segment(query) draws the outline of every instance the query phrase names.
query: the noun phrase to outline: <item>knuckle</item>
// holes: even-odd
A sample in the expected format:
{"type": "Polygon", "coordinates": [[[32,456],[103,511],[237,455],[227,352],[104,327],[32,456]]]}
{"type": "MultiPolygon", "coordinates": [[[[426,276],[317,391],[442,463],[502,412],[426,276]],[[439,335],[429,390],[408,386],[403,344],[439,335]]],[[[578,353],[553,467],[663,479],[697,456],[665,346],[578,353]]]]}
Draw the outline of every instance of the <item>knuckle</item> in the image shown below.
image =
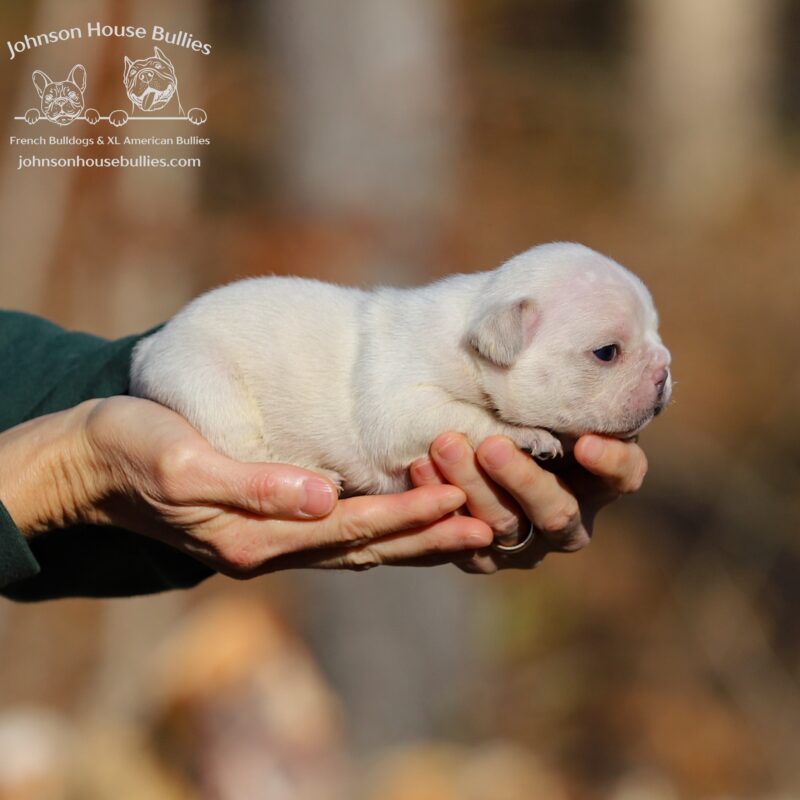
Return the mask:
{"type": "Polygon", "coordinates": [[[367,541],[375,535],[375,525],[362,518],[344,515],[336,531],[336,543],[351,546],[367,541]]]}
{"type": "Polygon", "coordinates": [[[365,571],[380,565],[380,559],[377,554],[372,548],[366,547],[362,547],[352,552],[348,557],[348,567],[355,571],[365,571]]]}
{"type": "Polygon", "coordinates": [[[276,504],[276,500],[279,500],[280,487],[280,483],[272,472],[268,471],[263,471],[257,473],[250,478],[248,488],[249,496],[257,499],[258,506],[262,513],[266,514],[274,512],[276,504]]]}
{"type": "Polygon", "coordinates": [[[196,455],[193,448],[183,443],[177,443],[167,447],[159,454],[155,466],[155,476],[157,484],[168,498],[179,494],[182,487],[193,467],[196,455]]]}
{"type": "Polygon", "coordinates": [[[495,534],[502,537],[513,535],[519,532],[522,524],[520,519],[516,516],[510,514],[493,521],[490,527],[495,534]]]}
{"type": "Polygon", "coordinates": [[[257,555],[252,548],[238,543],[233,543],[225,546],[220,549],[218,557],[221,563],[223,574],[238,580],[245,580],[253,577],[257,574],[259,569],[272,556],[265,554],[257,555]]]}
{"type": "Polygon", "coordinates": [[[255,574],[253,565],[247,561],[234,558],[224,560],[220,571],[225,575],[233,579],[243,581],[252,578],[255,574]]]}
{"type": "Polygon", "coordinates": [[[575,527],[579,520],[579,510],[576,503],[569,503],[550,513],[537,523],[537,528],[545,535],[555,535],[571,529],[575,527]]]}

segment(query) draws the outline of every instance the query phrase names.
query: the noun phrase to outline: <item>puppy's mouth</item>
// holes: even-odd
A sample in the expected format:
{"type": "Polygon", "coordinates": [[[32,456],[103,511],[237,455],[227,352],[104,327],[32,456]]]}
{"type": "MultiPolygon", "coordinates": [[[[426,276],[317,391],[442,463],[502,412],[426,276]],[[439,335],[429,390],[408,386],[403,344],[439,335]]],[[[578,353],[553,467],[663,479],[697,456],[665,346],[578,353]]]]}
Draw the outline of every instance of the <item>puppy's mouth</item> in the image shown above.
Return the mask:
{"type": "Polygon", "coordinates": [[[627,441],[636,440],[642,431],[660,411],[656,411],[655,407],[639,420],[635,425],[628,429],[609,433],[608,435],[623,441],[627,441]]]}

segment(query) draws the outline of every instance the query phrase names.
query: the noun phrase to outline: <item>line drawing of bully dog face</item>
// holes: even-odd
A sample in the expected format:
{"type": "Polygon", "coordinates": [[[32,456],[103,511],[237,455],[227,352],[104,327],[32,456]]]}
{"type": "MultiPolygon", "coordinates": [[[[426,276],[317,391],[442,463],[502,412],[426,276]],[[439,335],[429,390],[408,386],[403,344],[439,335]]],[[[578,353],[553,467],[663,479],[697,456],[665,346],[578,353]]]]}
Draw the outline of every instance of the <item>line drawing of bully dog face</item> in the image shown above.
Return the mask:
{"type": "Polygon", "coordinates": [[[84,119],[91,124],[95,124],[101,117],[95,109],[85,109],[84,95],[87,79],[86,68],[78,63],[72,69],[64,81],[53,81],[44,71],[36,70],[32,73],[32,80],[40,99],[40,109],[30,108],[23,117],[27,123],[32,125],[44,118],[58,125],[67,125],[78,119],[84,119]]]}
{"type": "Polygon", "coordinates": [[[153,55],[142,59],[135,60],[125,57],[123,79],[128,97],[132,103],[131,114],[121,110],[113,111],[108,120],[115,126],[124,125],[130,117],[135,117],[139,111],[149,115],[172,108],[174,113],[163,116],[184,118],[196,125],[203,124],[207,119],[207,113],[201,108],[192,108],[186,114],[181,103],[178,88],[178,81],[173,63],[157,45],[153,55]]]}

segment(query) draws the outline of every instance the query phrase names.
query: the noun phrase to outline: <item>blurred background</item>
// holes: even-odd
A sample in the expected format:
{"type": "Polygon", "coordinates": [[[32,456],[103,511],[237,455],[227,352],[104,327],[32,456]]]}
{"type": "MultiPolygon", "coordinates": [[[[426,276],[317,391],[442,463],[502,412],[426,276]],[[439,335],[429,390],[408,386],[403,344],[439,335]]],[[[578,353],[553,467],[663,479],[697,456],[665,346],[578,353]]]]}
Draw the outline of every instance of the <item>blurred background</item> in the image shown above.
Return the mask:
{"type": "MultiPolygon", "coordinates": [[[[447,568],[343,574],[284,573],[242,585],[218,576],[189,592],[115,601],[64,600],[28,607],[0,601],[0,799],[5,800],[531,800],[800,799],[800,326],[800,0],[293,0],[72,0],[16,1],[0,6],[3,40],[98,21],[187,31],[213,47],[210,57],[166,44],[180,77],[183,104],[207,109],[209,146],[177,152],[203,158],[200,170],[17,170],[18,148],[0,150],[0,303],[110,337],[141,331],[164,320],[195,294],[226,280],[265,273],[295,274],[356,284],[418,284],[450,272],[489,269],[537,242],[576,239],[608,254],[643,276],[657,300],[677,382],[672,408],[641,438],[652,465],[644,490],[602,513],[592,546],[579,554],[550,556],[536,572],[475,577],[447,568]]],[[[151,53],[151,43],[87,38],[28,51],[0,69],[4,135],[43,133],[11,119],[35,104],[32,69],[65,76],[75,62],[88,68],[87,103],[103,110],[122,106],[121,62],[151,53]]],[[[89,136],[110,132],[77,122],[61,133],[89,136]]],[[[117,155],[119,148],[93,147],[83,155],[117,155]]],[[[187,134],[164,123],[158,134],[187,134]]]]}

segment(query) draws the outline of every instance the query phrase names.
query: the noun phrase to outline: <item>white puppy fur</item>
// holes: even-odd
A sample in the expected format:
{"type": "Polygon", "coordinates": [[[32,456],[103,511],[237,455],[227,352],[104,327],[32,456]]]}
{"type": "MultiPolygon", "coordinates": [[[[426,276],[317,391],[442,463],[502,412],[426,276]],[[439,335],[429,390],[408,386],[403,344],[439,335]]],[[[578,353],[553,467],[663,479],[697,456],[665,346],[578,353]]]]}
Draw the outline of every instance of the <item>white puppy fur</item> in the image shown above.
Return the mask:
{"type": "Polygon", "coordinates": [[[189,304],[159,331],[139,343],[133,355],[131,392],[168,406],[184,416],[220,451],[239,460],[289,462],[327,475],[348,493],[382,493],[408,488],[408,464],[426,453],[434,437],[447,430],[462,431],[475,446],[490,435],[503,434],[541,458],[561,454],[563,444],[588,431],[627,437],[639,431],[668,401],[671,393],[670,356],[657,334],[657,316],[649,292],[640,280],[613,261],[579,244],[556,243],[532,248],[490,272],[454,275],[419,289],[378,288],[368,291],[291,277],[265,277],[245,280],[213,290],[189,304]]]}

